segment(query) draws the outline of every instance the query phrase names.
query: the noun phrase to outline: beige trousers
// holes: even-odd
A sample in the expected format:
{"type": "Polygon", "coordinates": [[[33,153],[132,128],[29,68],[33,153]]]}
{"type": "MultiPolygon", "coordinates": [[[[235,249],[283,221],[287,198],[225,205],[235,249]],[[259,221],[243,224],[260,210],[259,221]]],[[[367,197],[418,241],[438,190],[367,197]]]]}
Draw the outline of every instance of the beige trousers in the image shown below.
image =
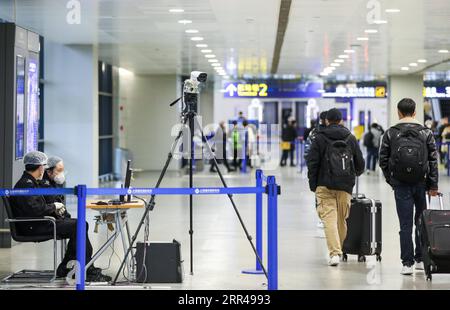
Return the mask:
{"type": "Polygon", "coordinates": [[[337,255],[342,255],[342,248],[347,232],[346,220],[348,217],[350,209],[351,195],[345,191],[331,190],[322,186],[318,186],[315,193],[318,205],[317,210],[318,214],[324,225],[324,230],[330,257],[337,255]]]}

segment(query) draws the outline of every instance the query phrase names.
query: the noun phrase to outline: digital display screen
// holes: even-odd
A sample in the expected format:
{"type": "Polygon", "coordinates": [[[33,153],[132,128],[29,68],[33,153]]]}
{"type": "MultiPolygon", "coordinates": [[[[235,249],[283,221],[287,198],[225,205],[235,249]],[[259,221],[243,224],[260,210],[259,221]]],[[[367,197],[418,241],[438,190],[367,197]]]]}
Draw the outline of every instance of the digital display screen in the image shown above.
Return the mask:
{"type": "Polygon", "coordinates": [[[25,97],[25,58],[21,56],[17,56],[16,59],[16,118],[16,122],[15,153],[15,158],[19,159],[23,158],[24,154],[24,119],[25,97]]]}
{"type": "Polygon", "coordinates": [[[38,149],[39,129],[39,84],[38,65],[36,60],[30,58],[28,66],[28,90],[27,113],[27,133],[26,140],[27,138],[26,152],[34,151],[38,149]]]}

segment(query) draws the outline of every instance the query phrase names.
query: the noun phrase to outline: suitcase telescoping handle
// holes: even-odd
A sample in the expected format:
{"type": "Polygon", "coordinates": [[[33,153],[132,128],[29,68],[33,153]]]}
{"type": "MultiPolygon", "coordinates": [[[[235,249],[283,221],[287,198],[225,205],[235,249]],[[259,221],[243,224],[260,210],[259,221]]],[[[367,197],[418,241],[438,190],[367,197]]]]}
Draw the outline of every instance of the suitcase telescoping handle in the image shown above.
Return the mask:
{"type": "MultiPolygon", "coordinates": [[[[443,198],[443,194],[439,192],[438,191],[437,195],[439,199],[440,210],[444,210],[443,198]]],[[[426,197],[426,205],[427,209],[430,209],[431,198],[432,198],[427,192],[426,197]]]]}

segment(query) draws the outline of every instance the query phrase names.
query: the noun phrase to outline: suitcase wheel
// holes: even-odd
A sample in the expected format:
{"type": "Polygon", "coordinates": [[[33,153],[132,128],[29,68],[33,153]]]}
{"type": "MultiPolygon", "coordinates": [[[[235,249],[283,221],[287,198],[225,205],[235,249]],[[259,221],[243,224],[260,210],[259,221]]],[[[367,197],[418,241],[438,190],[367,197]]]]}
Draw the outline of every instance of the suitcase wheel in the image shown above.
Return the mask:
{"type": "Polygon", "coordinates": [[[376,261],[381,262],[382,258],[378,253],[376,256],[376,261]]]}
{"type": "Polygon", "coordinates": [[[358,255],[358,262],[366,262],[366,257],[363,255],[358,255]]]}
{"type": "Polygon", "coordinates": [[[347,262],[348,258],[347,254],[343,253],[342,257],[342,261],[344,262],[347,262]]]}
{"type": "Polygon", "coordinates": [[[426,281],[432,281],[432,276],[433,275],[430,274],[426,275],[426,281]]]}

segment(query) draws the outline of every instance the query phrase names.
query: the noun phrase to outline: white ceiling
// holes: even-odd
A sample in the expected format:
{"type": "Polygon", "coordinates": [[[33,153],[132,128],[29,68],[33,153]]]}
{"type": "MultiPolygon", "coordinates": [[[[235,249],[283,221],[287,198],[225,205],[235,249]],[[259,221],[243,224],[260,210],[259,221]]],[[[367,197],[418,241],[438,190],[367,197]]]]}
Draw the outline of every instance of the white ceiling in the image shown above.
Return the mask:
{"type": "MultiPolygon", "coordinates": [[[[69,25],[66,21],[68,0],[16,0],[16,20],[18,24],[35,30],[51,40],[69,44],[98,44],[100,59],[136,72],[161,74],[186,73],[196,69],[212,73],[212,68],[196,44],[204,42],[230,74],[245,75],[264,75],[270,72],[276,36],[280,1],[274,0],[81,0],[81,25],[69,25]],[[186,12],[177,14],[169,13],[170,8],[183,8],[186,12]],[[195,43],[189,39],[193,36],[203,36],[205,41],[195,43]],[[194,35],[185,33],[185,29],[196,29],[200,32],[194,35]],[[185,25],[178,23],[180,19],[192,20],[192,24],[185,25]]],[[[360,44],[355,53],[336,70],[336,74],[356,77],[383,76],[390,74],[406,74],[422,70],[426,66],[450,58],[450,54],[437,53],[441,49],[450,49],[450,0],[293,0],[278,70],[278,74],[318,74],[343,52],[354,44],[360,44]],[[367,22],[368,8],[372,3],[380,3],[381,19],[386,20],[388,24],[376,25],[367,22]],[[423,58],[429,61],[405,72],[399,69],[423,58]],[[391,8],[401,9],[399,13],[389,14],[384,11],[391,8]],[[377,29],[377,34],[364,34],[365,29],[377,29]],[[368,36],[370,41],[356,41],[359,36],[368,36]]],[[[14,20],[13,0],[0,0],[0,18],[14,20]]],[[[441,65],[435,70],[446,70],[449,66],[441,65]]]]}

